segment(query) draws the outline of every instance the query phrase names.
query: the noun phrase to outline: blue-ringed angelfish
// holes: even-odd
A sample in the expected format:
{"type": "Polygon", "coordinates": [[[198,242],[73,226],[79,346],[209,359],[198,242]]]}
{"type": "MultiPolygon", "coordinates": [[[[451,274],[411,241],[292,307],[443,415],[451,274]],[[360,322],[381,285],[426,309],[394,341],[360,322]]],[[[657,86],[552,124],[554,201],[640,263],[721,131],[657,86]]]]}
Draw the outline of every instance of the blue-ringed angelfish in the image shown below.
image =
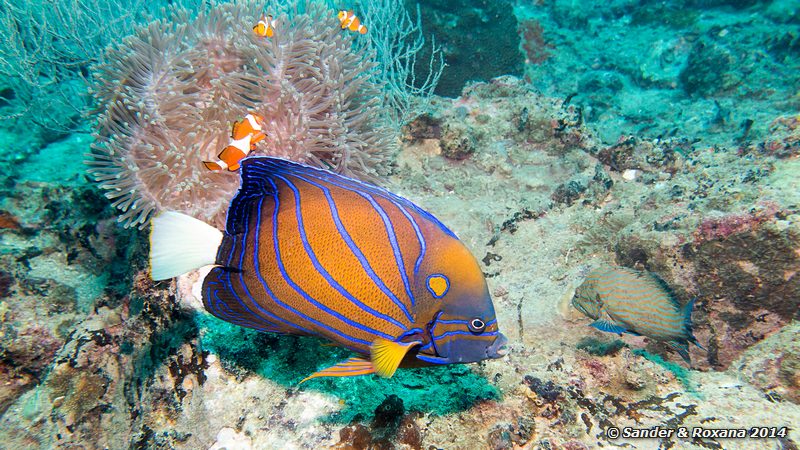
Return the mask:
{"type": "Polygon", "coordinates": [[[363,375],[373,373],[390,378],[398,367],[474,362],[504,356],[506,340],[499,328],[486,282],[477,261],[455,234],[430,214],[409,201],[383,189],[327,171],[272,157],[252,157],[242,160],[241,185],[229,208],[225,233],[180,213],[166,212],[152,219],[150,271],[154,280],[167,279],[207,264],[216,265],[204,279],[202,292],[204,307],[213,315],[229,322],[266,332],[323,337],[353,351],[357,356],[307,377],[363,375]]]}
{"type": "Polygon", "coordinates": [[[685,306],[681,305],[664,282],[654,274],[621,267],[600,267],[589,273],[585,281],[577,288],[572,301],[573,306],[587,316],[595,320],[591,325],[599,330],[619,334],[626,333],[646,336],[655,340],[666,342],[675,349],[686,362],[690,363],[688,344],[693,343],[702,349],[692,333],[691,320],[693,301],[689,301],[685,306]]]}

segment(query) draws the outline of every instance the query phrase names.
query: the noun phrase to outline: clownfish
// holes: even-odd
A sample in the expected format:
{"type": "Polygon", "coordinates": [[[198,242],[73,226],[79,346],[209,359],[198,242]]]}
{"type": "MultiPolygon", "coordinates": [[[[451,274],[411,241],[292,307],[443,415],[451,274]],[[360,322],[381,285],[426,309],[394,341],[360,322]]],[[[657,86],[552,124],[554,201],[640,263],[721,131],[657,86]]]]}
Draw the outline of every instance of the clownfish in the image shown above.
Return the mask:
{"type": "Polygon", "coordinates": [[[253,28],[253,31],[257,36],[270,38],[274,35],[275,22],[272,15],[263,14],[261,18],[258,22],[253,28]]]}
{"type": "Polygon", "coordinates": [[[186,215],[168,211],[153,217],[150,241],[150,276],[155,280],[168,279],[206,265],[215,265],[203,280],[202,299],[205,310],[224,321],[264,332],[322,337],[355,353],[353,357],[306,377],[302,382],[317,377],[343,377],[370,374],[391,378],[397,368],[475,362],[505,356],[507,339],[500,331],[485,277],[476,259],[454,233],[432,215],[406,199],[385,190],[339,174],[274,157],[254,156],[241,161],[241,186],[229,206],[225,232],[186,215]]]}
{"type": "Polygon", "coordinates": [[[602,331],[620,334],[624,333],[647,336],[652,339],[668,343],[686,362],[690,363],[688,344],[693,344],[703,349],[693,335],[691,317],[694,301],[690,301],[685,305],[681,305],[664,282],[654,274],[621,267],[612,267],[605,266],[596,269],[589,273],[585,281],[577,288],[572,301],[573,306],[589,318],[594,319],[592,326],[602,331]]]}
{"type": "Polygon", "coordinates": [[[367,28],[362,24],[360,22],[359,18],[351,11],[340,10],[338,14],[338,18],[342,29],[350,28],[349,30],[358,32],[361,34],[367,34],[367,28]]]}
{"type": "Polygon", "coordinates": [[[230,143],[219,153],[217,161],[204,161],[204,165],[210,170],[215,171],[226,169],[230,171],[236,171],[240,167],[239,162],[244,158],[255,148],[255,144],[265,138],[265,134],[262,131],[262,126],[263,118],[253,113],[248,113],[243,120],[234,123],[232,129],[230,143]]]}

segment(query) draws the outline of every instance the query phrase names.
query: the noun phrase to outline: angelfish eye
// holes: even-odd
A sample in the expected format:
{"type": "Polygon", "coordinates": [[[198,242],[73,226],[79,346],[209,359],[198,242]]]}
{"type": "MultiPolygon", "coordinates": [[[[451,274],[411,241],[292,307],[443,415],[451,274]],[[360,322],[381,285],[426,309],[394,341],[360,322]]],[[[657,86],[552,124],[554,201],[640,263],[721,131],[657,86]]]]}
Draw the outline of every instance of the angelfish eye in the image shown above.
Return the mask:
{"type": "Polygon", "coordinates": [[[485,324],[481,319],[477,318],[476,318],[471,321],[470,320],[469,327],[470,331],[479,333],[483,331],[486,325],[485,324]]]}

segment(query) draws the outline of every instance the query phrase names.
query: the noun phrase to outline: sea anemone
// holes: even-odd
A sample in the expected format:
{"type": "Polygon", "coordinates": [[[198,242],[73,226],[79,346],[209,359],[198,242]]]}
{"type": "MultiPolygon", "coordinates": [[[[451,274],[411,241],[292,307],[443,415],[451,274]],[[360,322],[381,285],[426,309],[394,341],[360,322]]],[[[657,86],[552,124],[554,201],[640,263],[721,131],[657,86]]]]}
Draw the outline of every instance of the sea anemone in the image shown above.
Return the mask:
{"type": "Polygon", "coordinates": [[[334,11],[310,1],[304,8],[275,10],[276,28],[273,38],[260,38],[250,31],[262,9],[245,4],[219,4],[207,7],[195,15],[184,10],[172,10],[169,18],[155,21],[107,52],[103,61],[96,69],[93,90],[100,112],[93,146],[88,156],[89,171],[121,214],[119,220],[127,226],[145,226],[153,212],[170,209],[222,226],[227,205],[239,183],[237,173],[208,171],[201,161],[213,159],[228,142],[231,124],[253,111],[264,118],[267,137],[252,154],[273,155],[320,166],[353,176],[372,177],[389,171],[385,161],[396,145],[396,132],[381,105],[381,83],[375,75],[375,54],[366,45],[354,45],[353,40],[365,37],[341,30],[334,11]]]}

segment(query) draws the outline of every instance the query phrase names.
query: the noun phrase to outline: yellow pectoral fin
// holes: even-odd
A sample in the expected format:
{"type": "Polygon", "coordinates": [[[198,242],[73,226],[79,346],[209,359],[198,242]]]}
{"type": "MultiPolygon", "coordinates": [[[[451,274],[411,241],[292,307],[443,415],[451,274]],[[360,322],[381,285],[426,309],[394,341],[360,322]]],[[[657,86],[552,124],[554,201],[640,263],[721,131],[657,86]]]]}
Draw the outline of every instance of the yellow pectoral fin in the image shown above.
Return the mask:
{"type": "Polygon", "coordinates": [[[370,361],[362,357],[357,356],[315,373],[303,379],[299,384],[301,384],[311,379],[321,377],[346,377],[371,374],[375,372],[375,369],[370,361]]]}
{"type": "Polygon", "coordinates": [[[408,351],[414,346],[422,343],[418,341],[408,343],[394,342],[379,338],[371,345],[371,359],[376,373],[382,377],[388,378],[393,375],[408,351]]]}

